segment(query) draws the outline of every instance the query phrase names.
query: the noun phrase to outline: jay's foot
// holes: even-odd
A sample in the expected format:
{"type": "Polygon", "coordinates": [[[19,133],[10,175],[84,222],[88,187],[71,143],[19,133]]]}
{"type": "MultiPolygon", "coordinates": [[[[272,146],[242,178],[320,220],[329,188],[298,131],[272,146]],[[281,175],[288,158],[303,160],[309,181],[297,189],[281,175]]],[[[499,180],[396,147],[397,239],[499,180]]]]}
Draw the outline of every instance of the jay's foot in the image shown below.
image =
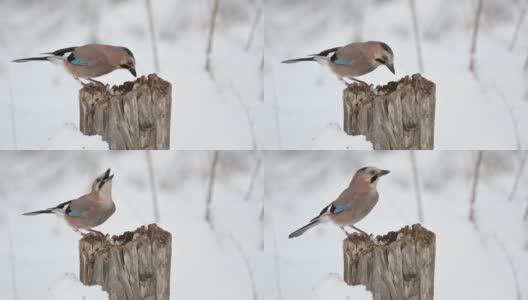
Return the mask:
{"type": "Polygon", "coordinates": [[[101,82],[93,79],[86,79],[93,83],[97,85],[101,85],[104,86],[106,85],[101,82]]]}

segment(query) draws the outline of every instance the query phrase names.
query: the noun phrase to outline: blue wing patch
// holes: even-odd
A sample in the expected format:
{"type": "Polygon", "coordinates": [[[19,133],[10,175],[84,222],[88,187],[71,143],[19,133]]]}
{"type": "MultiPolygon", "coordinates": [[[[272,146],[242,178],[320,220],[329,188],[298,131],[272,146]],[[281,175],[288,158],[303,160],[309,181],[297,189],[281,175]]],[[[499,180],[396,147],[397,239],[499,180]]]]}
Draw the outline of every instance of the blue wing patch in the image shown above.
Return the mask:
{"type": "Polygon", "coordinates": [[[331,212],[335,214],[341,213],[342,212],[348,209],[350,207],[347,205],[336,205],[332,207],[331,212]]]}
{"type": "Polygon", "coordinates": [[[67,213],[70,217],[81,217],[81,213],[77,211],[72,210],[68,210],[67,213]]]}
{"type": "Polygon", "coordinates": [[[333,61],[333,62],[338,65],[351,65],[351,62],[345,59],[341,58],[338,58],[333,61]]]}
{"type": "Polygon", "coordinates": [[[82,60],[78,58],[75,58],[69,62],[71,63],[78,66],[85,66],[89,65],[89,62],[84,60],[82,60]]]}

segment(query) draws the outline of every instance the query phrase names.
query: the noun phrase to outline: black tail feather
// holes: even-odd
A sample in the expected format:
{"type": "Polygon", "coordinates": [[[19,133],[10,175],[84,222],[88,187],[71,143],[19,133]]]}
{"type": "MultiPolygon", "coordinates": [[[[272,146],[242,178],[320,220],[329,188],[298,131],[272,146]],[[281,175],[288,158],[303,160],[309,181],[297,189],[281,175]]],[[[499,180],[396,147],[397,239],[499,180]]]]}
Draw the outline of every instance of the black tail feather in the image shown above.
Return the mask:
{"type": "Polygon", "coordinates": [[[31,212],[25,213],[22,215],[29,216],[34,215],[47,213],[51,213],[53,212],[52,209],[46,209],[44,210],[35,211],[31,212]]]}
{"type": "Polygon", "coordinates": [[[312,56],[327,56],[327,55],[337,51],[339,48],[340,47],[337,47],[333,48],[322,51],[319,53],[315,55],[312,56]]]}
{"type": "Polygon", "coordinates": [[[306,58],[302,58],[287,60],[280,62],[283,63],[293,63],[305,61],[314,61],[314,58],[313,57],[310,57],[306,58]]]}
{"type": "Polygon", "coordinates": [[[79,47],[68,47],[70,48],[65,48],[57,50],[53,52],[43,53],[41,54],[48,54],[56,56],[62,56],[67,53],[74,51],[74,50],[79,47]]]}
{"type": "Polygon", "coordinates": [[[12,60],[12,62],[16,62],[18,63],[22,62],[35,61],[47,61],[48,59],[48,57],[32,57],[28,58],[24,58],[20,59],[12,60]]]}
{"type": "Polygon", "coordinates": [[[288,236],[290,238],[292,238],[297,237],[301,235],[309,229],[319,224],[321,222],[317,219],[312,221],[306,225],[295,231],[288,236]]]}

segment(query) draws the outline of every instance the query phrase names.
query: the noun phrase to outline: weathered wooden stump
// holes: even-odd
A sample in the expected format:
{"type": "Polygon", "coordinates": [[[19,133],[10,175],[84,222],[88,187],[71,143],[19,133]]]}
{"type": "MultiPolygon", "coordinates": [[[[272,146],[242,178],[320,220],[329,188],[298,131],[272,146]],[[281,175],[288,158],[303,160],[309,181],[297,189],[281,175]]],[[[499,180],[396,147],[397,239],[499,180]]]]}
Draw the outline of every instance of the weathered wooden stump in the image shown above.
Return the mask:
{"type": "Polygon", "coordinates": [[[142,76],[134,82],[127,82],[120,86],[113,86],[110,91],[104,86],[91,84],[84,87],[79,91],[80,115],[80,131],[86,135],[101,135],[103,139],[109,143],[110,149],[115,150],[141,150],[145,149],[164,150],[169,149],[170,141],[171,100],[171,92],[172,88],[170,83],[160,78],[155,74],[151,74],[146,77],[142,76]]]}
{"type": "Polygon", "coordinates": [[[79,241],[80,265],[80,281],[86,285],[100,285],[110,295],[109,300],[168,300],[170,292],[171,242],[171,234],[154,224],[150,224],[147,229],[143,226],[134,232],[127,232],[120,236],[114,236],[109,241],[102,234],[86,236],[79,241]]]}
{"type": "Polygon", "coordinates": [[[434,146],[435,96],[436,89],[435,84],[418,74],[414,74],[410,79],[407,75],[398,82],[391,82],[384,86],[377,86],[374,92],[364,84],[353,84],[343,91],[344,115],[344,131],[350,135],[364,135],[372,143],[375,150],[406,150],[410,149],[423,150],[431,150],[434,146]]]}
{"type": "Polygon", "coordinates": [[[365,285],[372,293],[375,300],[433,300],[434,290],[435,246],[435,234],[416,223],[410,229],[407,225],[398,232],[390,232],[384,236],[377,236],[373,243],[368,236],[356,234],[344,240],[343,246],[344,250],[344,281],[350,285],[365,285]]]}

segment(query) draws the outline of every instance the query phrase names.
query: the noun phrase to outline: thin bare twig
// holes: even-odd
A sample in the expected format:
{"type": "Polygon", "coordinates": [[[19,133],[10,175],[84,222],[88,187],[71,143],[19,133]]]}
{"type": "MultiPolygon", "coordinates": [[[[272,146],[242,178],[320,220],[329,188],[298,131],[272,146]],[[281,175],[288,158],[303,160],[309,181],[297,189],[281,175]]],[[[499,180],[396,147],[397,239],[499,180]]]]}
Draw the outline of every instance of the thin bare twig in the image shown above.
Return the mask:
{"type": "Polygon", "coordinates": [[[259,23],[262,17],[263,10],[262,3],[258,4],[256,8],[255,14],[255,18],[253,22],[246,42],[245,49],[246,52],[249,51],[251,45],[254,39],[255,33],[257,29],[259,23]]]}
{"type": "Polygon", "coordinates": [[[243,260],[246,266],[250,281],[252,293],[252,298],[253,300],[257,300],[258,298],[254,273],[254,269],[252,268],[250,260],[239,243],[235,240],[235,239],[232,234],[230,237],[234,246],[235,246],[243,260]]]}
{"type": "Polygon", "coordinates": [[[17,150],[18,148],[17,142],[16,125],[15,102],[13,95],[11,80],[11,78],[8,69],[7,74],[8,93],[9,95],[9,105],[11,121],[11,130],[12,140],[14,148],[12,149],[17,150]]]}
{"type": "Polygon", "coordinates": [[[278,257],[279,257],[276,239],[276,235],[275,230],[272,224],[270,224],[272,232],[273,239],[274,255],[274,259],[276,278],[276,283],[277,287],[278,299],[280,300],[282,299],[282,295],[280,281],[280,273],[278,261],[278,257]]]}
{"type": "Polygon", "coordinates": [[[420,188],[418,171],[415,153],[415,151],[409,151],[412,170],[416,196],[418,212],[418,216],[419,222],[423,224],[424,222],[423,206],[422,203],[421,192],[420,188]]]}
{"type": "Polygon", "coordinates": [[[524,169],[528,156],[528,151],[523,151],[522,154],[521,158],[519,162],[519,168],[517,173],[515,177],[514,183],[511,190],[508,198],[510,202],[514,200],[516,192],[517,192],[518,186],[523,173],[524,169]]]}
{"type": "Polygon", "coordinates": [[[470,56],[469,70],[476,76],[475,69],[475,55],[477,44],[477,38],[479,30],[480,24],[481,13],[482,13],[483,0],[478,0],[478,6],[477,4],[475,19],[474,28],[471,47],[470,56]]]}
{"type": "Polygon", "coordinates": [[[214,228],[211,215],[211,207],[213,196],[213,189],[214,187],[217,168],[219,157],[219,152],[220,151],[216,150],[213,153],[213,157],[210,169],[209,176],[208,188],[206,202],[206,207],[205,218],[206,222],[208,222],[211,228],[214,228]]]}
{"type": "Polygon", "coordinates": [[[419,29],[418,18],[417,19],[416,5],[414,0],[409,0],[410,8],[412,16],[413,22],[413,27],[416,45],[417,57],[418,61],[419,71],[422,74],[424,70],[422,53],[421,46],[421,42],[419,29]]]}
{"type": "Polygon", "coordinates": [[[507,250],[502,241],[495,235],[495,238],[497,242],[504,254],[506,258],[514,280],[515,290],[516,294],[516,298],[517,300],[521,300],[522,299],[521,294],[521,290],[518,275],[518,271],[511,255],[507,250]]]}
{"type": "Polygon", "coordinates": [[[249,185],[244,198],[246,202],[249,201],[250,198],[254,188],[256,179],[259,173],[262,163],[262,158],[259,156],[258,158],[257,156],[255,168],[251,176],[250,180],[249,185]]]}
{"type": "Polygon", "coordinates": [[[252,149],[255,150],[258,148],[257,142],[257,138],[255,132],[255,123],[253,118],[251,115],[251,110],[249,106],[243,101],[242,97],[234,85],[231,82],[231,87],[234,92],[239,103],[243,109],[247,120],[248,121],[248,125],[251,137],[252,149]]]}
{"type": "Polygon", "coordinates": [[[496,88],[499,93],[500,98],[506,108],[507,108],[510,119],[512,121],[513,131],[515,136],[517,148],[517,150],[521,150],[522,148],[521,136],[519,130],[519,122],[518,118],[516,118],[514,111],[514,107],[507,101],[506,97],[502,91],[501,92],[497,86],[496,88]]]}
{"type": "Polygon", "coordinates": [[[520,15],[515,28],[514,32],[512,36],[512,39],[509,46],[509,50],[512,51],[513,51],[514,46],[518,38],[518,35],[522,24],[526,15],[526,13],[528,9],[528,3],[525,3],[523,7],[522,7],[520,11],[520,15]]]}
{"type": "Polygon", "coordinates": [[[8,237],[9,250],[10,262],[10,269],[12,280],[12,287],[13,299],[16,300],[18,299],[17,290],[16,273],[15,262],[14,251],[12,235],[11,229],[8,221],[6,225],[7,229],[8,237]]]}
{"type": "MultiPolygon", "coordinates": [[[[523,69],[525,72],[528,71],[528,55],[527,53],[527,57],[526,57],[523,69]]],[[[528,51],[527,52],[528,54],[528,51]]]]}
{"type": "Polygon", "coordinates": [[[157,43],[156,33],[154,24],[154,20],[151,1],[149,0],[145,0],[147,15],[149,23],[149,29],[151,37],[152,47],[152,49],[154,61],[155,72],[158,73],[160,72],[160,67],[158,54],[157,43]]]}
{"type": "Polygon", "coordinates": [[[483,156],[483,150],[482,152],[481,150],[477,152],[477,157],[474,169],[474,174],[472,187],[470,199],[470,207],[469,218],[470,222],[472,222],[476,229],[477,227],[478,229],[475,219],[475,204],[477,196],[477,190],[479,181],[481,165],[483,156]]]}
{"type": "Polygon", "coordinates": [[[151,151],[145,151],[148,170],[149,176],[149,180],[151,191],[152,200],[153,204],[154,216],[155,223],[159,223],[160,221],[159,206],[157,194],[157,191],[155,183],[155,176],[152,158],[151,153],[151,151]]]}
{"type": "Polygon", "coordinates": [[[262,201],[261,204],[259,217],[260,229],[260,235],[261,233],[259,249],[263,252],[265,250],[264,233],[264,224],[265,226],[264,219],[264,205],[265,197],[263,192],[261,200],[262,201]]]}
{"type": "Polygon", "coordinates": [[[275,124],[275,128],[276,132],[278,149],[280,150],[282,148],[281,143],[280,121],[279,114],[278,102],[278,98],[276,90],[275,78],[274,77],[273,72],[269,72],[272,79],[272,90],[274,101],[273,105],[274,109],[275,124]]]}
{"type": "Polygon", "coordinates": [[[206,56],[205,69],[208,73],[212,75],[210,67],[211,54],[213,46],[213,42],[215,30],[216,19],[218,14],[219,6],[219,0],[214,0],[211,16],[210,21],[209,31],[207,45],[206,52],[206,56]]]}
{"type": "Polygon", "coordinates": [[[525,209],[524,215],[523,216],[523,220],[526,222],[528,222],[528,204],[525,209]]]}

